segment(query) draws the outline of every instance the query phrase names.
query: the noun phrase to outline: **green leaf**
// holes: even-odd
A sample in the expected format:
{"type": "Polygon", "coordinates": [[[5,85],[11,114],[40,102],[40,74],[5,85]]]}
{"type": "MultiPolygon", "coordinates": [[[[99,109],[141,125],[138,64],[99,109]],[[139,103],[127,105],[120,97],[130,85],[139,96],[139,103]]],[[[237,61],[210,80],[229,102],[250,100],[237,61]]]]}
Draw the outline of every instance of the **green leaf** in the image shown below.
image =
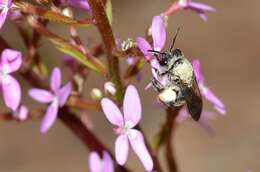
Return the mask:
{"type": "Polygon", "coordinates": [[[51,32],[44,27],[34,19],[32,18],[28,20],[29,22],[32,26],[34,28],[39,32],[45,36],[55,45],[57,49],[66,54],[71,56],[84,65],[93,70],[104,75],[106,75],[107,72],[104,65],[96,58],[94,57],[87,57],[87,55],[81,51],[78,47],[72,44],[68,41],[51,32]]]}
{"type": "Polygon", "coordinates": [[[87,58],[85,54],[78,49],[78,48],[73,45],[68,43],[63,40],[55,38],[49,38],[49,40],[55,44],[57,49],[66,54],[71,56],[89,68],[99,73],[101,73],[105,74],[106,73],[104,68],[103,64],[96,59],[94,58],[87,58]]]}
{"type": "Polygon", "coordinates": [[[112,4],[111,0],[107,0],[106,5],[106,9],[105,9],[107,17],[108,17],[109,23],[111,27],[112,25],[112,21],[113,17],[112,10],[112,4]]]}
{"type": "Polygon", "coordinates": [[[57,46],[57,49],[64,53],[73,57],[83,64],[92,69],[98,72],[100,72],[98,68],[93,64],[87,60],[85,60],[86,58],[86,56],[80,52],[76,50],[72,47],[66,46],[57,46]]]}

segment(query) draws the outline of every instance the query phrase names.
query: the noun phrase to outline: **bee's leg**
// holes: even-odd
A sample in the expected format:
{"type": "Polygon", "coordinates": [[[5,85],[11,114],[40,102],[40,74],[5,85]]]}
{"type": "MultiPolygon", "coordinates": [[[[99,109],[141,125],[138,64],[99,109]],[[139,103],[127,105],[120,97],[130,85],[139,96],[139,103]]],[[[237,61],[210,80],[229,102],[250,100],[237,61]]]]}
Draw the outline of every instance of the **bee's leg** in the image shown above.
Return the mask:
{"type": "Polygon", "coordinates": [[[153,68],[157,75],[157,76],[161,76],[160,77],[165,75],[169,72],[168,71],[161,73],[160,73],[158,69],[154,68],[153,68]]]}
{"type": "Polygon", "coordinates": [[[152,69],[154,70],[157,76],[161,76],[161,74],[158,69],[157,69],[153,67],[152,69]]]}
{"type": "Polygon", "coordinates": [[[152,81],[151,81],[153,86],[157,92],[159,92],[163,91],[164,87],[163,86],[159,81],[154,78],[153,77],[152,81]]]}

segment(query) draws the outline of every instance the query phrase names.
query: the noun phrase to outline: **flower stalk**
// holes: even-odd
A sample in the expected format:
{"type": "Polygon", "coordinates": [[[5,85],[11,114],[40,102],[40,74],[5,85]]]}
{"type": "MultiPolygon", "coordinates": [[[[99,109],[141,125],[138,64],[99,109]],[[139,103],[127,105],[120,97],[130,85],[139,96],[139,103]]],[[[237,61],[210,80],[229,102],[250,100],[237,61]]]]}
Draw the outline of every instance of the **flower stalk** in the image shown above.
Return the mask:
{"type": "Polygon", "coordinates": [[[120,76],[119,62],[117,58],[118,57],[115,57],[113,53],[116,51],[116,45],[114,36],[105,11],[104,4],[102,0],[88,0],[89,4],[92,10],[93,15],[96,22],[96,25],[102,38],[105,48],[105,52],[107,57],[109,73],[109,77],[116,86],[117,91],[115,96],[116,96],[117,101],[121,103],[123,99],[123,94],[124,90],[120,76]]]}
{"type": "Polygon", "coordinates": [[[167,108],[166,112],[167,116],[166,122],[165,125],[165,154],[167,161],[167,163],[169,171],[173,172],[177,172],[178,170],[176,161],[174,153],[174,149],[172,146],[172,142],[174,139],[173,140],[174,131],[176,127],[175,119],[177,116],[179,112],[180,108],[167,108]]]}

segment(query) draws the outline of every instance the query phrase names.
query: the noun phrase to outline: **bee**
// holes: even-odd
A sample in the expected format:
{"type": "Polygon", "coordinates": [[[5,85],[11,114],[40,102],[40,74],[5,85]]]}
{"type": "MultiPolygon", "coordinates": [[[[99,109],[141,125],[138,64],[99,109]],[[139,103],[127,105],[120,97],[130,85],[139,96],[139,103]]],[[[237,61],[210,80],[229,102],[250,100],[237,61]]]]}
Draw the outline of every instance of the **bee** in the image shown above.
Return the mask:
{"type": "Polygon", "coordinates": [[[201,96],[191,63],[185,57],[183,53],[180,49],[175,49],[174,46],[179,30],[179,28],[175,34],[170,50],[163,52],[152,50],[148,50],[153,53],[159,63],[159,68],[152,68],[156,72],[157,78],[152,78],[152,84],[155,90],[159,93],[158,96],[159,100],[167,106],[170,107],[177,107],[186,104],[189,112],[192,118],[196,121],[198,121],[201,115],[202,109],[202,100],[201,96]],[[160,82],[159,78],[165,78],[165,82],[163,83],[160,82]]]}

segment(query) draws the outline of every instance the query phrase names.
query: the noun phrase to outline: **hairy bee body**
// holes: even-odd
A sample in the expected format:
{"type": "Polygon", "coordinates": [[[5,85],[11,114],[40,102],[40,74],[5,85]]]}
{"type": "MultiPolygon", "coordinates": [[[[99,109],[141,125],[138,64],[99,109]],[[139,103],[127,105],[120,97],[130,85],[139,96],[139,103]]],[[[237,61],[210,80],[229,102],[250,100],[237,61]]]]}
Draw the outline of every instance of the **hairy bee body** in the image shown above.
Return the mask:
{"type": "Polygon", "coordinates": [[[174,106],[174,107],[181,106],[187,104],[188,109],[193,119],[197,121],[200,117],[202,109],[202,102],[200,93],[191,63],[186,59],[182,52],[178,49],[174,49],[173,51],[162,52],[155,54],[157,58],[160,65],[160,69],[154,69],[156,72],[158,77],[157,79],[153,78],[152,83],[154,88],[159,92],[158,96],[159,100],[169,107],[174,106]],[[162,84],[158,79],[163,78],[161,77],[166,77],[166,81],[162,84]]]}
{"type": "Polygon", "coordinates": [[[172,83],[173,82],[177,79],[179,78],[182,82],[184,84],[190,87],[192,86],[192,82],[194,78],[193,70],[192,66],[188,60],[183,56],[182,55],[180,62],[179,60],[178,64],[173,67],[172,70],[169,70],[169,75],[168,73],[169,79],[172,83]]]}

